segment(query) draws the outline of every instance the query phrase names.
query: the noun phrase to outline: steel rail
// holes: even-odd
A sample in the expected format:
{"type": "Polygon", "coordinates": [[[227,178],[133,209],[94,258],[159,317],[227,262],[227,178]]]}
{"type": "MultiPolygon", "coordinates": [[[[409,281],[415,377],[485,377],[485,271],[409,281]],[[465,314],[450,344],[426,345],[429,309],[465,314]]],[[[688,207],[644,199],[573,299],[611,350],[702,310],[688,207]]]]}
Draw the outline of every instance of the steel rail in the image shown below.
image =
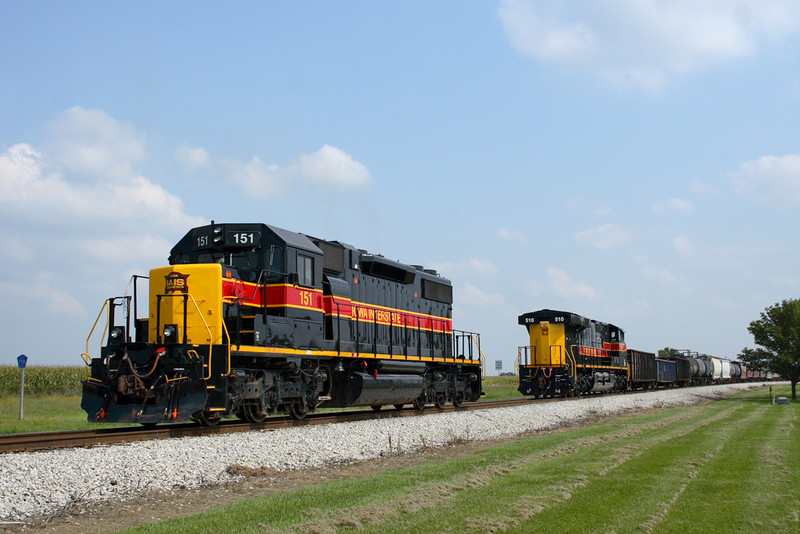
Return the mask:
{"type": "MultiPolygon", "coordinates": [[[[262,423],[249,423],[238,420],[226,420],[213,427],[202,426],[194,423],[166,424],[157,426],[107,427],[84,430],[11,434],[0,435],[0,453],[29,452],[43,450],[76,447],[90,447],[99,445],[179,437],[211,435],[256,430],[273,430],[279,428],[293,427],[377,419],[394,417],[421,416],[428,414],[517,406],[538,402],[529,396],[525,398],[503,399],[465,403],[458,408],[448,405],[440,409],[428,405],[423,412],[410,407],[400,410],[390,407],[378,411],[371,409],[362,409],[308,414],[305,419],[296,420],[286,416],[272,416],[262,423]]],[[[538,399],[539,403],[545,400],[567,400],[558,398],[556,399],[538,399]]]]}

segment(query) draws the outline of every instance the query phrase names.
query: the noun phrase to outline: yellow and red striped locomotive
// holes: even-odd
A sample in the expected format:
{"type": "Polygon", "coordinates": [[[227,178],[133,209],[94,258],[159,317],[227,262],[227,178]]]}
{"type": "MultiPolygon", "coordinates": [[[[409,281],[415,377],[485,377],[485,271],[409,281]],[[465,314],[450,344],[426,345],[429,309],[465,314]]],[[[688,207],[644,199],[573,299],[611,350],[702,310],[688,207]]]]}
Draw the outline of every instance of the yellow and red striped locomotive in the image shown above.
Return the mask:
{"type": "Polygon", "coordinates": [[[234,415],[251,422],[262,422],[269,414],[285,412],[298,419],[322,405],[328,407],[402,405],[411,404],[421,410],[428,402],[439,406],[477,400],[481,394],[482,367],[479,334],[452,329],[452,285],[435,271],[393,261],[337,241],[328,241],[264,224],[211,224],[190,230],[171,251],[169,265],[152,269],[148,277],[133,277],[132,294],[108,299],[97,321],[105,314],[107,326],[98,358],[83,354],[87,367],[82,403],[90,421],[154,423],[193,420],[213,426],[224,416],[234,415]],[[150,281],[147,302],[139,302],[140,279],[150,281]]]}
{"type": "Polygon", "coordinates": [[[627,364],[624,331],[615,325],[592,320],[570,312],[545,309],[520,315],[517,321],[528,329],[531,344],[519,348],[519,372],[520,380],[519,391],[525,395],[542,396],[571,396],[575,394],[602,392],[628,389],[629,369],[627,364]]]}

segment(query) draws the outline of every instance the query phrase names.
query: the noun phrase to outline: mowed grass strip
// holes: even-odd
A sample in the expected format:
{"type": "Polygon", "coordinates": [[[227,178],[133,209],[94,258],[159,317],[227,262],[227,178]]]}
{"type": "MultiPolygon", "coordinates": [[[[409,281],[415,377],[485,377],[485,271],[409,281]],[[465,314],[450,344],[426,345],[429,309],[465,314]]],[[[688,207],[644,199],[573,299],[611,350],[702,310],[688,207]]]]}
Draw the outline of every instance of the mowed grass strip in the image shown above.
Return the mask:
{"type": "MultiPolygon", "coordinates": [[[[724,525],[727,532],[800,532],[800,433],[797,428],[798,404],[794,403],[790,406],[760,406],[750,408],[760,417],[738,422],[731,438],[697,475],[681,497],[680,506],[671,511],[663,528],[657,528],[653,532],[696,532],[698,527],[690,522],[692,517],[704,516],[710,525],[724,525]]],[[[701,532],[717,532],[711,528],[706,528],[701,532]]]]}
{"type": "MultiPolygon", "coordinates": [[[[532,528],[543,531],[536,517],[544,517],[544,523],[555,532],[589,532],[607,512],[580,506],[581,514],[591,523],[589,528],[568,521],[557,526],[551,524],[547,510],[558,516],[564,503],[571,503],[576,495],[592,494],[596,483],[600,483],[605,494],[607,482],[615,476],[615,472],[628,462],[664,442],[669,442],[682,436],[690,429],[707,423],[704,411],[696,409],[685,409],[649,420],[634,419],[628,424],[615,421],[587,429],[593,434],[585,438],[555,443],[554,450],[522,455],[506,465],[506,473],[489,481],[480,491],[464,490],[450,506],[451,514],[442,517],[438,509],[432,509],[427,517],[420,517],[411,522],[403,517],[401,525],[382,525],[378,530],[399,531],[417,531],[438,522],[437,529],[449,531],[490,532],[518,529],[523,532],[530,532],[532,528]]],[[[521,441],[519,445],[529,451],[536,438],[521,441]]],[[[608,526],[606,522],[599,531],[608,532],[608,526]]]]}
{"type": "Polygon", "coordinates": [[[340,481],[255,499],[187,518],[166,521],[132,530],[136,532],[286,532],[309,533],[338,532],[628,532],[749,532],[758,527],[778,532],[798,532],[800,439],[797,428],[798,405],[770,406],[764,389],[700,406],[657,411],[640,416],[622,417],[570,430],[547,433],[489,448],[459,459],[424,461],[418,466],[354,480],[340,481]]]}

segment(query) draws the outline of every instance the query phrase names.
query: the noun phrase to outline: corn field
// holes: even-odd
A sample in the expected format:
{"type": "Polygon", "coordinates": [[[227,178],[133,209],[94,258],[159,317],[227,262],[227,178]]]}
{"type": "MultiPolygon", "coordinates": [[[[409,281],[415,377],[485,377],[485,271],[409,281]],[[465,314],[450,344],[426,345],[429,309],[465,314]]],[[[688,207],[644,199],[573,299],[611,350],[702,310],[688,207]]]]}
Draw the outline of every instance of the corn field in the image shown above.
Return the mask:
{"type": "MultiPolygon", "coordinates": [[[[81,390],[80,380],[85,377],[85,368],[73,366],[68,367],[32,366],[25,368],[25,394],[35,395],[40,394],[79,394],[81,390]]],[[[0,366],[0,395],[19,395],[21,370],[16,366],[5,366],[0,366]]]]}

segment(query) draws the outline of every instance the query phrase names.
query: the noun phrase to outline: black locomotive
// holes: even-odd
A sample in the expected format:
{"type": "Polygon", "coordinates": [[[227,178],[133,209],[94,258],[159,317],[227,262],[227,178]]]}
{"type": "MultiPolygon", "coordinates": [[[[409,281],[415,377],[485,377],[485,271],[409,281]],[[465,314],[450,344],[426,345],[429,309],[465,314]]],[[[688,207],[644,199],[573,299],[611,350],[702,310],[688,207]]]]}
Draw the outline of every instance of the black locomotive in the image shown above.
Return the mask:
{"type": "Polygon", "coordinates": [[[152,269],[147,277],[133,277],[131,294],[108,299],[95,324],[105,315],[107,325],[99,357],[83,356],[88,372],[83,384],[82,406],[91,421],[155,423],[194,420],[209,426],[232,414],[251,422],[262,422],[269,414],[285,412],[298,419],[322,405],[328,407],[402,405],[411,404],[421,410],[428,402],[439,406],[477,400],[481,394],[482,367],[479,334],[452,330],[452,285],[435,271],[393,261],[337,241],[328,241],[264,224],[219,224],[191,229],[170,252],[169,265],[152,269]],[[139,299],[140,285],[149,277],[147,298],[139,299]]]}
{"type": "Polygon", "coordinates": [[[570,396],[576,394],[627,389],[628,375],[624,331],[617,326],[588,319],[574,313],[545,309],[520,315],[517,321],[529,330],[530,346],[520,347],[520,361],[519,370],[520,380],[519,391],[525,395],[542,396],[570,396]]]}
{"type": "Polygon", "coordinates": [[[572,396],[582,394],[704,384],[756,379],[768,375],[749,372],[744,364],[685,350],[671,350],[658,357],[654,353],[626,348],[623,330],[615,325],[592,320],[570,312],[545,309],[520,315],[517,322],[527,327],[531,345],[519,347],[518,357],[519,371],[519,390],[523,395],[542,396],[572,396]]]}

